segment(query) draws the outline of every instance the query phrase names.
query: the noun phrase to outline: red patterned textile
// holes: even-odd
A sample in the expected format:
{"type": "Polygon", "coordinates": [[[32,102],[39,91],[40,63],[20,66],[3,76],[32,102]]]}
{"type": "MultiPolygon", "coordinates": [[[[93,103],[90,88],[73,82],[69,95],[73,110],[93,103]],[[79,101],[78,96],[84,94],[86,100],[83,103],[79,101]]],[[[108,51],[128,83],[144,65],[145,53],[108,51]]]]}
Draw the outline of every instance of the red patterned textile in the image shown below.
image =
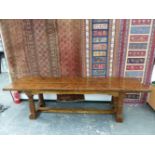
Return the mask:
{"type": "MultiPolygon", "coordinates": [[[[61,76],[73,77],[82,76],[83,76],[82,70],[83,71],[82,57],[82,53],[84,53],[82,46],[83,46],[82,38],[83,38],[85,34],[81,34],[83,33],[82,28],[82,20],[64,20],[60,19],[62,20],[57,20],[58,32],[59,51],[60,55],[61,76]]],[[[84,100],[84,95],[58,95],[58,100],[64,101],[73,100],[84,100]]]]}
{"type": "Polygon", "coordinates": [[[82,61],[81,52],[82,54],[81,47],[81,20],[57,20],[58,30],[58,38],[59,44],[60,60],[61,72],[61,76],[71,76],[75,77],[78,76],[82,76],[82,61]]]}
{"type": "Polygon", "coordinates": [[[2,19],[1,24],[2,34],[9,65],[10,73],[13,80],[17,78],[19,78],[25,76],[59,76],[60,69],[59,68],[59,56],[57,40],[56,25],[56,20],[3,20],[2,19]]]}
{"type": "MultiPolygon", "coordinates": [[[[60,76],[83,76],[84,66],[82,63],[84,46],[83,47],[85,35],[83,29],[83,20],[41,20],[36,20],[1,20],[1,26],[3,38],[9,65],[10,73],[13,80],[25,76],[44,76],[48,77],[53,76],[55,77],[60,76]]],[[[72,100],[84,99],[84,95],[58,95],[59,100],[72,100]]]]}

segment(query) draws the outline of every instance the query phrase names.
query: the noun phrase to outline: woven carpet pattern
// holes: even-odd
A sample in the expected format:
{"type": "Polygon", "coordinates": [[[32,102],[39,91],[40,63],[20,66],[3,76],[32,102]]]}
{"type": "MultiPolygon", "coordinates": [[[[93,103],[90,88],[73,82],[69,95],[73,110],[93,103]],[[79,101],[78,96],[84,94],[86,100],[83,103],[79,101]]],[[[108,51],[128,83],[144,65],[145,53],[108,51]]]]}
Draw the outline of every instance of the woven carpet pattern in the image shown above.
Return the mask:
{"type": "MultiPolygon", "coordinates": [[[[82,70],[83,72],[82,65],[82,53],[86,52],[84,51],[82,51],[82,37],[83,37],[81,33],[82,33],[82,20],[71,20],[67,19],[69,20],[57,20],[58,32],[59,47],[60,57],[61,75],[61,76],[74,77],[78,77],[83,75],[82,70]]],[[[84,95],[58,95],[58,100],[64,101],[67,100],[82,100],[84,99],[84,95]]]]}
{"type": "Polygon", "coordinates": [[[59,76],[59,56],[57,40],[56,25],[56,21],[54,20],[49,20],[51,21],[45,20],[2,20],[1,25],[3,38],[4,40],[4,44],[9,65],[11,76],[13,80],[20,77],[25,76],[59,76]]]}
{"type": "MultiPolygon", "coordinates": [[[[91,76],[99,77],[99,76],[103,77],[107,77],[111,76],[116,77],[134,77],[138,78],[141,82],[145,84],[149,84],[151,76],[153,64],[155,47],[155,21],[150,19],[123,19],[119,20],[119,19],[115,20],[101,19],[94,19],[89,21],[89,57],[90,55],[89,61],[90,65],[87,69],[91,76]]],[[[131,93],[126,95],[125,103],[142,103],[146,101],[147,94],[141,93],[131,93]]]]}
{"type": "Polygon", "coordinates": [[[62,76],[82,76],[82,71],[81,46],[81,20],[58,20],[57,25],[58,23],[58,34],[60,57],[61,75],[62,76]]]}

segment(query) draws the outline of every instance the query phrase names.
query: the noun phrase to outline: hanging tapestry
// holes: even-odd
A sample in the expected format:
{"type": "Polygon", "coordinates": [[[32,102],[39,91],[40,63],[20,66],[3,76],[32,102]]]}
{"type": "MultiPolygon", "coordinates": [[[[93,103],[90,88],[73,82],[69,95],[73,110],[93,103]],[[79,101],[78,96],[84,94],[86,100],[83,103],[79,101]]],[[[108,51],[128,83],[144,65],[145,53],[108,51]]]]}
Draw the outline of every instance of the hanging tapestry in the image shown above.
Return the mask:
{"type": "MultiPolygon", "coordinates": [[[[61,76],[74,77],[80,77],[84,75],[83,71],[82,56],[85,51],[83,47],[84,46],[83,39],[85,34],[84,34],[82,30],[83,28],[83,20],[64,20],[60,19],[62,20],[57,20],[58,36],[59,49],[60,57],[60,63],[61,73],[60,71],[61,76]]],[[[58,95],[58,100],[61,101],[66,101],[72,100],[77,101],[84,100],[84,95],[79,95],[72,94],[68,95],[58,95]]]]}
{"type": "Polygon", "coordinates": [[[100,77],[107,77],[112,76],[112,66],[113,60],[114,46],[115,26],[115,20],[101,19],[94,19],[92,20],[86,20],[86,56],[87,76],[100,77]]]}
{"type": "Polygon", "coordinates": [[[94,20],[90,20],[90,46],[91,50],[90,57],[91,57],[90,62],[90,76],[99,77],[105,77],[107,76],[108,60],[108,47],[109,29],[109,20],[99,19],[92,19],[94,20]]]}
{"type": "MultiPolygon", "coordinates": [[[[151,74],[153,65],[154,51],[154,46],[155,42],[153,42],[155,38],[154,32],[155,30],[155,25],[154,20],[146,19],[133,19],[131,20],[122,20],[121,23],[122,31],[122,35],[123,41],[120,41],[121,51],[121,53],[122,57],[120,61],[119,74],[120,76],[129,77],[135,77],[139,79],[142,83],[146,84],[150,83],[151,74]]],[[[141,103],[146,102],[146,94],[142,93],[129,93],[131,94],[127,94],[125,103],[126,102],[131,103],[141,103]]]]}
{"type": "Polygon", "coordinates": [[[13,80],[25,76],[58,76],[60,75],[59,62],[59,56],[57,39],[56,22],[55,20],[2,20],[1,23],[1,28],[7,57],[11,76],[13,80]]]}
{"type": "MultiPolygon", "coordinates": [[[[139,79],[142,83],[147,84],[150,82],[151,74],[153,65],[155,40],[155,21],[148,19],[133,19],[129,20],[125,19],[119,20],[97,19],[87,20],[86,25],[86,31],[88,42],[86,42],[86,53],[90,53],[87,55],[89,58],[89,65],[86,66],[89,71],[88,76],[99,77],[111,77],[109,76],[118,77],[135,77],[139,79]]],[[[146,93],[131,93],[126,95],[125,103],[141,103],[146,102],[146,93]]]]}
{"type": "MultiPolygon", "coordinates": [[[[12,80],[25,76],[43,76],[48,77],[71,76],[75,77],[78,76],[82,76],[84,75],[83,71],[82,56],[84,52],[85,45],[84,41],[85,35],[84,31],[82,31],[84,28],[84,20],[1,20],[1,28],[7,57],[11,76],[12,80]]],[[[58,95],[58,100],[75,100],[84,99],[84,95],[58,95]]]]}

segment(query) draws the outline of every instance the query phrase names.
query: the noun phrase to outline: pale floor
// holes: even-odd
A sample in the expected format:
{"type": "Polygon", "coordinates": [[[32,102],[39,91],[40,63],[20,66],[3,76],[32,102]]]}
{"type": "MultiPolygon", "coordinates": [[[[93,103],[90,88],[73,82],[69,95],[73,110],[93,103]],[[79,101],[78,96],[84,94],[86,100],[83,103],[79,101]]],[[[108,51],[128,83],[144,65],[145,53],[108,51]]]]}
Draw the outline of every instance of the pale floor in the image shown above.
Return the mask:
{"type": "MultiPolygon", "coordinates": [[[[92,135],[109,134],[120,134],[118,135],[125,134],[155,134],[155,112],[147,104],[143,105],[125,105],[124,110],[124,123],[116,123],[112,115],[100,115],[74,114],[44,113],[41,114],[38,119],[34,120],[29,120],[28,115],[29,111],[28,110],[28,105],[27,101],[23,101],[22,104],[14,104],[11,97],[9,92],[3,92],[2,87],[8,84],[8,75],[5,73],[0,74],[0,104],[10,106],[7,110],[1,113],[0,114],[0,134],[3,135],[10,134],[8,135],[21,134],[38,134],[36,135],[44,134],[69,135],[74,134],[81,135],[94,134],[92,135]]],[[[64,103],[66,104],[52,102],[53,107],[56,105],[62,106],[77,107],[82,106],[86,106],[90,107],[94,106],[102,108],[110,105],[98,103],[94,104],[92,102],[78,103],[64,103]]],[[[47,102],[50,104],[51,102],[47,102]]]]}

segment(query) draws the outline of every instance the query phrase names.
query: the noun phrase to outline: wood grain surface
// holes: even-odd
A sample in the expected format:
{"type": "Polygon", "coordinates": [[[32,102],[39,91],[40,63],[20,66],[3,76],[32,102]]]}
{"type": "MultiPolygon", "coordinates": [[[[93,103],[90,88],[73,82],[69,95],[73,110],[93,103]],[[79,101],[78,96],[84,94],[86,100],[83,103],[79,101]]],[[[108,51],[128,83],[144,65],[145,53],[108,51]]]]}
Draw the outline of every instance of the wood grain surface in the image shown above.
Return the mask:
{"type": "Polygon", "coordinates": [[[16,81],[3,88],[3,90],[8,90],[27,91],[57,91],[55,92],[62,91],[67,91],[72,92],[76,94],[80,93],[80,91],[87,93],[96,91],[101,92],[107,91],[120,92],[147,92],[151,91],[150,86],[142,84],[138,79],[134,78],[83,78],[79,77],[75,78],[69,77],[53,78],[37,77],[26,77],[18,79],[16,81]]]}

